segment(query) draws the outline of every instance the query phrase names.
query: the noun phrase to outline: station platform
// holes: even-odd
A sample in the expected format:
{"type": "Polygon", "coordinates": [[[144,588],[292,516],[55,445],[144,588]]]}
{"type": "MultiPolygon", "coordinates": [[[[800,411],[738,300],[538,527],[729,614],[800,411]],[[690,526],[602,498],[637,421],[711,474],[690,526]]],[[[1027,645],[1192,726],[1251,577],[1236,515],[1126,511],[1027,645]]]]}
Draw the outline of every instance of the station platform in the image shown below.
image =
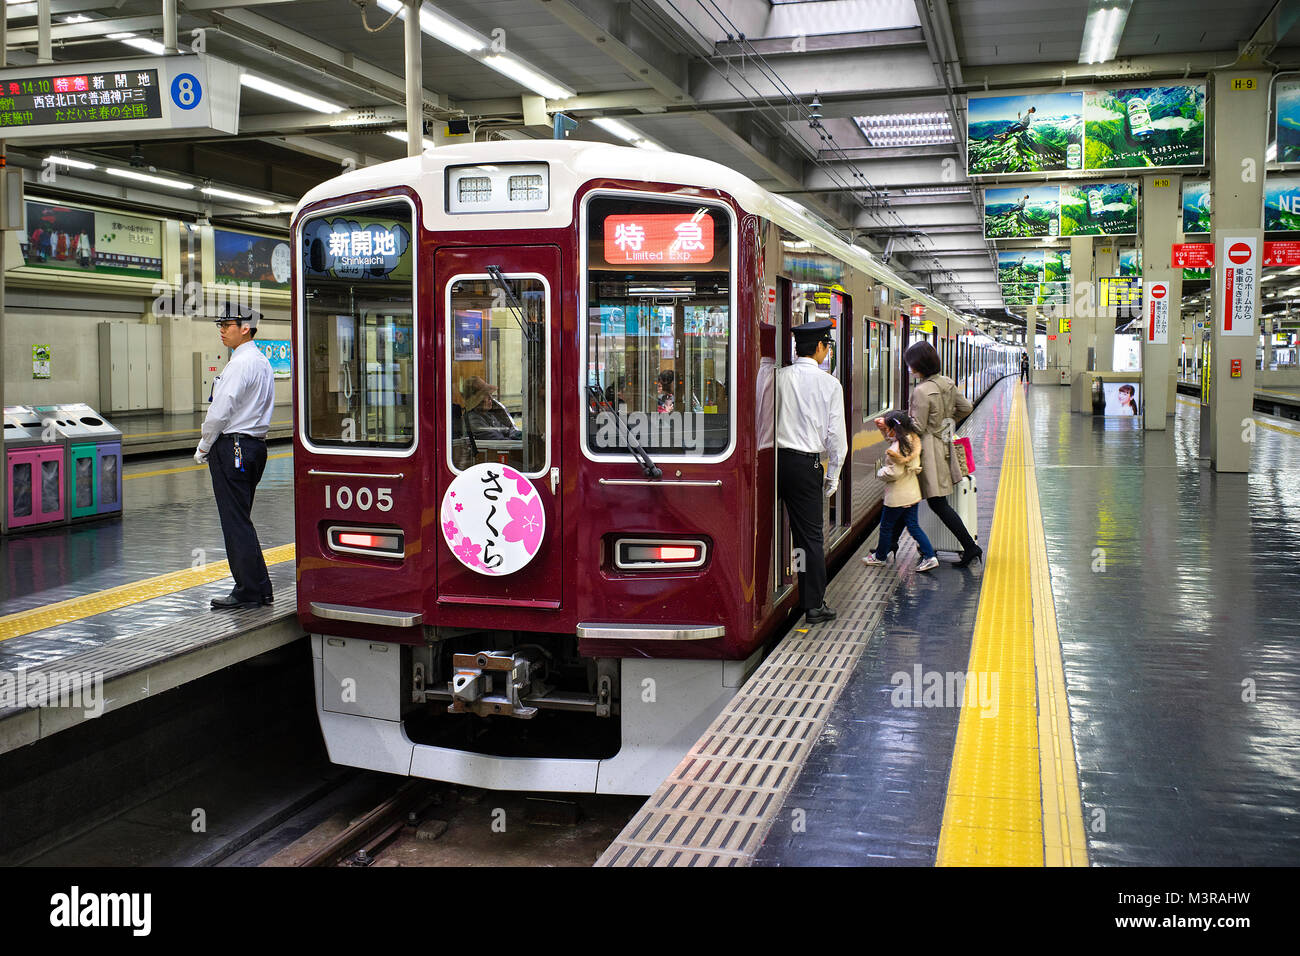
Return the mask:
{"type": "Polygon", "coordinates": [[[1143,434],[1137,421],[1071,414],[1067,389],[1022,386],[1008,378],[990,394],[960,430],[974,439],[979,487],[979,530],[987,565],[917,574],[915,546],[905,536],[900,567],[870,568],[851,558],[827,592],[837,620],[790,632],[598,862],[598,866],[791,865],[1294,865],[1300,862],[1300,830],[1294,826],[1294,795],[1300,782],[1300,749],[1291,733],[1300,699],[1300,651],[1294,643],[1293,596],[1300,581],[1300,531],[1287,518],[1300,502],[1300,428],[1261,419],[1251,475],[1214,475],[1197,456],[1198,407],[1181,399],[1170,430],[1143,434]]]}
{"type": "Polygon", "coordinates": [[[230,612],[212,611],[209,599],[229,593],[232,585],[208,469],[189,458],[126,465],[123,519],[62,527],[6,539],[0,552],[0,754],[302,637],[297,620],[293,552],[293,492],[291,451],[271,451],[252,514],[265,553],[276,599],[270,607],[230,612]]]}
{"type": "MultiPolygon", "coordinates": [[[[188,450],[192,452],[199,440],[202,424],[206,417],[206,410],[183,414],[169,414],[155,413],[140,415],[125,415],[111,418],[111,423],[122,432],[122,449],[124,458],[188,450]]],[[[267,442],[292,438],[292,404],[274,406],[267,442]]]]}
{"type": "MultiPolygon", "coordinates": [[[[1284,417],[1292,419],[1300,419],[1300,387],[1271,386],[1266,388],[1256,387],[1253,405],[1254,409],[1277,417],[1284,417]]],[[[1200,394],[1200,381],[1179,379],[1177,389],[1180,394],[1196,397],[1200,394]]]]}

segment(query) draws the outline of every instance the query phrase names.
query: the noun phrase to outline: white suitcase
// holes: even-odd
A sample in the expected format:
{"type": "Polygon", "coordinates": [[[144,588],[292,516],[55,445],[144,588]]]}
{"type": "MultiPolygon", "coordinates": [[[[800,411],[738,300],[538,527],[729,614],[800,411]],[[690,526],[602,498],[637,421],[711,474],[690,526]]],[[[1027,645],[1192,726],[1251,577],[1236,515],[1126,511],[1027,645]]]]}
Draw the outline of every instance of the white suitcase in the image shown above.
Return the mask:
{"type": "MultiPolygon", "coordinates": [[[[968,475],[958,484],[947,498],[948,503],[962,520],[967,530],[978,544],[979,538],[977,527],[977,487],[974,475],[968,475]]],[[[956,537],[952,534],[928,505],[922,501],[919,510],[920,526],[936,551],[961,553],[962,548],[956,537]]]]}

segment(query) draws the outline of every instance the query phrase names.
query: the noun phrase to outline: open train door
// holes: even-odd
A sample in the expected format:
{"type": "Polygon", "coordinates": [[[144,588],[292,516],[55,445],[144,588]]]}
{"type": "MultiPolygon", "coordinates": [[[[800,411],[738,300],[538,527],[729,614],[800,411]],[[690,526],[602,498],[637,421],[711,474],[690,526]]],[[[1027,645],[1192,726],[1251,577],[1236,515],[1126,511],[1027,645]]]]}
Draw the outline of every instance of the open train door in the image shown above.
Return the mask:
{"type": "Polygon", "coordinates": [[[437,601],[441,604],[530,608],[560,608],[564,569],[560,470],[562,443],[560,423],[560,322],[561,256],[556,246],[442,248],[435,256],[435,286],[442,323],[437,412],[444,438],[435,470],[437,517],[437,601]]]}

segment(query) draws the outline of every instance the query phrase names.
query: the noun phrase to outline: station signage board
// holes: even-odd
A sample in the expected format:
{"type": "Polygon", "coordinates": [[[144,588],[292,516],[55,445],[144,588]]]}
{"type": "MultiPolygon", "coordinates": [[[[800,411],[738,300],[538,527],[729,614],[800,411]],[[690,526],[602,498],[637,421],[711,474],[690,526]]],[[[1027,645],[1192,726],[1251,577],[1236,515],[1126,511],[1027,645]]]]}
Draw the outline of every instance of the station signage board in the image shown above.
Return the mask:
{"type": "Polygon", "coordinates": [[[1147,341],[1152,344],[1168,344],[1169,313],[1169,288],[1167,283],[1160,281],[1148,281],[1146,285],[1147,315],[1147,341]]]}
{"type": "Polygon", "coordinates": [[[34,65],[0,70],[0,136],[12,142],[59,145],[147,135],[152,138],[237,133],[240,95],[239,66],[205,55],[179,55],[166,57],[138,57],[115,60],[34,65]]]}
{"type": "Polygon", "coordinates": [[[1252,236],[1233,237],[1226,236],[1220,240],[1222,258],[1219,287],[1222,293],[1221,335],[1256,335],[1255,314],[1258,291],[1257,239],[1252,236]]]}
{"type": "Polygon", "coordinates": [[[1300,241],[1288,240],[1290,241],[1265,241],[1263,265],[1285,267],[1300,265],[1300,241]]]}
{"type": "Polygon", "coordinates": [[[1207,269],[1214,266],[1214,248],[1213,243],[1176,243],[1171,246],[1171,267],[1179,267],[1187,269],[1207,269]]]}

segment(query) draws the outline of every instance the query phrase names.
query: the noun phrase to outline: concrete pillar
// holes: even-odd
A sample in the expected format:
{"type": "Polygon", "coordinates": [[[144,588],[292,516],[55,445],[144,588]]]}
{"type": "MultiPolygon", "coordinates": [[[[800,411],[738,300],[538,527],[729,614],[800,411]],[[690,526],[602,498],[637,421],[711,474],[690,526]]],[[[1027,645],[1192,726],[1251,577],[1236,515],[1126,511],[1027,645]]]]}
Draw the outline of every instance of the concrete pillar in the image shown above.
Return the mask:
{"type": "MultiPolygon", "coordinates": [[[[1114,333],[1116,322],[1116,308],[1111,305],[1104,308],[1098,308],[1095,332],[1095,370],[1100,371],[1114,371],[1114,333]]],[[[1095,242],[1095,275],[1099,281],[1102,277],[1115,277],[1120,275],[1118,249],[1115,238],[1097,238],[1095,242]]]]}
{"type": "Polygon", "coordinates": [[[1259,324],[1259,291],[1264,235],[1261,227],[1270,73],[1261,71],[1226,70],[1212,73],[1213,141],[1211,188],[1211,228],[1215,251],[1212,304],[1213,354],[1208,457],[1215,472],[1249,472],[1254,429],[1253,420],[1254,367],[1259,324]],[[1247,267],[1254,271],[1254,308],[1228,332],[1226,325],[1230,303],[1226,301],[1225,274],[1227,266],[1225,240],[1254,240],[1255,252],[1247,267]],[[1240,377],[1231,377],[1232,362],[1240,362],[1240,377]],[[1233,82],[1253,78],[1253,90],[1240,89],[1249,84],[1233,82]]]}
{"type": "MultiPolygon", "coordinates": [[[[1072,237],[1070,242],[1071,290],[1070,306],[1065,311],[1070,320],[1069,357],[1071,384],[1076,376],[1088,369],[1088,350],[1092,345],[1095,333],[1098,296],[1094,258],[1094,241],[1092,237],[1072,237]]],[[[1091,411],[1090,404],[1087,409],[1080,406],[1077,394],[1072,389],[1072,412],[1091,411]]]]}
{"type": "Polygon", "coordinates": [[[423,152],[423,97],[422,74],[422,35],[419,19],[420,0],[406,0],[407,14],[405,21],[405,59],[407,142],[408,157],[420,156],[423,152]]]}
{"type": "Polygon", "coordinates": [[[1166,426],[1166,415],[1175,411],[1169,401],[1169,377],[1180,341],[1181,321],[1182,271],[1171,266],[1171,244],[1181,241],[1181,176],[1166,174],[1144,175],[1142,185],[1142,227],[1140,242],[1144,287],[1142,331],[1143,407],[1144,429],[1163,430],[1166,426]],[[1144,293],[1153,281],[1166,283],[1169,321],[1164,343],[1156,344],[1148,341],[1150,326],[1148,318],[1152,305],[1144,293]]]}

